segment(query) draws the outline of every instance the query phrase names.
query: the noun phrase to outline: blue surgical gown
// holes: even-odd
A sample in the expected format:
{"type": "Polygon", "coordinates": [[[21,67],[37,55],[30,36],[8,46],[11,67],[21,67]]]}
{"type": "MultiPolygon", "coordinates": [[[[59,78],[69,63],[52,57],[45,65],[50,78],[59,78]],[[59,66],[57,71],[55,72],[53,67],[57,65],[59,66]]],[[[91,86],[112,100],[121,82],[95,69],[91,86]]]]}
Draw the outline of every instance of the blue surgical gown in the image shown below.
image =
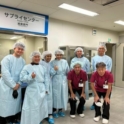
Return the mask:
{"type": "Polygon", "coordinates": [[[106,65],[106,69],[109,71],[111,71],[112,67],[112,59],[108,56],[107,55],[101,56],[97,55],[93,57],[91,61],[91,63],[93,71],[96,71],[96,64],[100,62],[104,62],[106,65]]]}
{"type": "Polygon", "coordinates": [[[67,61],[63,59],[59,60],[53,60],[51,63],[51,67],[52,67],[50,72],[51,72],[52,77],[52,81],[53,95],[53,108],[59,109],[63,109],[62,108],[66,110],[67,110],[68,96],[68,87],[67,74],[69,71],[69,67],[67,61]],[[56,71],[54,70],[54,66],[58,66],[58,70],[56,71]]]}
{"type": "MultiPolygon", "coordinates": [[[[87,73],[91,72],[90,71],[90,64],[89,60],[85,57],[84,56],[80,58],[74,57],[71,61],[70,67],[71,65],[71,64],[77,61],[83,62],[82,63],[82,69],[87,73]]],[[[85,83],[85,90],[86,98],[88,101],[89,97],[89,84],[87,80],[85,83]]]]}
{"type": "Polygon", "coordinates": [[[19,78],[20,74],[21,71],[25,64],[25,62],[23,58],[22,57],[16,58],[15,56],[11,55],[7,55],[6,58],[5,56],[1,62],[2,70],[1,68],[2,76],[0,80],[0,116],[2,117],[6,117],[17,114],[18,113],[21,111],[21,87],[16,91],[18,91],[18,95],[17,99],[14,99],[12,95],[13,91],[13,89],[16,85],[16,83],[22,84],[21,83],[21,82],[19,78]]]}
{"type": "Polygon", "coordinates": [[[47,75],[44,67],[40,65],[35,65],[27,64],[23,69],[20,75],[20,79],[23,83],[24,82],[28,83],[28,85],[26,89],[24,101],[22,109],[21,122],[21,124],[39,124],[42,120],[48,116],[47,102],[45,82],[46,84],[48,81],[47,75]],[[34,78],[31,76],[33,72],[36,74],[36,77],[34,78]]]}
{"type": "Polygon", "coordinates": [[[48,84],[47,85],[49,86],[47,86],[49,90],[47,97],[48,110],[48,114],[52,114],[53,106],[52,93],[52,80],[50,75],[50,71],[51,67],[50,62],[48,63],[44,61],[40,61],[40,64],[45,67],[48,78],[48,84]]]}

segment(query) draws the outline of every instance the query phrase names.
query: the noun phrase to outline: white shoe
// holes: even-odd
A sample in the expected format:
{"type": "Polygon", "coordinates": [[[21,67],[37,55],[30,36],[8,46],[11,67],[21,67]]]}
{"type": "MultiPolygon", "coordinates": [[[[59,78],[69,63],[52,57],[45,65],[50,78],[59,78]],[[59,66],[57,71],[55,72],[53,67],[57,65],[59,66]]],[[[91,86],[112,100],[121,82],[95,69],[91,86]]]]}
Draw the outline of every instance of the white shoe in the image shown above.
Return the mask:
{"type": "Polygon", "coordinates": [[[104,124],[108,124],[109,121],[108,120],[103,118],[102,123],[104,124]]]}
{"type": "Polygon", "coordinates": [[[96,116],[98,117],[94,117],[93,120],[97,122],[100,120],[100,116],[96,116]]]}
{"type": "Polygon", "coordinates": [[[79,114],[79,116],[83,118],[85,115],[83,114],[79,114]]]}
{"type": "Polygon", "coordinates": [[[70,115],[70,117],[74,119],[76,116],[74,115],[70,115]]]}

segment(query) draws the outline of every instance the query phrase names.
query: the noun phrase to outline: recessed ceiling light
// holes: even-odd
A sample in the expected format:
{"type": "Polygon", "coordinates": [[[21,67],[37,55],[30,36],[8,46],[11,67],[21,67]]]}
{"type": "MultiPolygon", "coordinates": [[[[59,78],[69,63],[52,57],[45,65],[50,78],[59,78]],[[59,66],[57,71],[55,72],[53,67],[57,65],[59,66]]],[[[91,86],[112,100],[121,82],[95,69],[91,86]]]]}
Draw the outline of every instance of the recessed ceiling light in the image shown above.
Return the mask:
{"type": "Polygon", "coordinates": [[[91,16],[95,16],[99,14],[88,10],[87,10],[74,6],[64,3],[62,4],[58,7],[65,9],[75,12],[86,15],[91,16]]]}
{"type": "Polygon", "coordinates": [[[124,25],[124,21],[120,20],[116,21],[114,23],[122,25],[124,25]]]}
{"type": "Polygon", "coordinates": [[[14,39],[18,38],[14,36],[9,39],[14,39]]]}

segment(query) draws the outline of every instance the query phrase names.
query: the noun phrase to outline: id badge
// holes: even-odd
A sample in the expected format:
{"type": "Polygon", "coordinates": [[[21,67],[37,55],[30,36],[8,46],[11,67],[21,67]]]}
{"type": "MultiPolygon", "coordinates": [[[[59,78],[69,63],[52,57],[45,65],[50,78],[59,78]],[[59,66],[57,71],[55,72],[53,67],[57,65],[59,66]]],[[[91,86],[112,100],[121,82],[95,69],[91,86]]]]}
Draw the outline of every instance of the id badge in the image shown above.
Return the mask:
{"type": "Polygon", "coordinates": [[[85,85],[83,83],[79,83],[79,87],[83,87],[85,85]]]}
{"type": "Polygon", "coordinates": [[[103,89],[108,89],[108,85],[104,84],[103,87],[103,89]]]}

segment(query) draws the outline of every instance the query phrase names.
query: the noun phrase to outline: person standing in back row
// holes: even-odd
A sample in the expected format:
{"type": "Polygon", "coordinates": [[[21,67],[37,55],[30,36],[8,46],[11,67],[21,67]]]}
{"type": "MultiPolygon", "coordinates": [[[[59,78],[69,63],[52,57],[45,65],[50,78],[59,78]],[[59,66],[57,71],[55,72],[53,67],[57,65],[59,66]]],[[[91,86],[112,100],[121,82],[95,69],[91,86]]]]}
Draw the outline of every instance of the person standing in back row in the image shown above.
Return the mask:
{"type": "MultiPolygon", "coordinates": [[[[112,65],[112,61],[111,57],[110,57],[106,55],[105,54],[105,53],[107,50],[105,43],[100,43],[97,49],[98,53],[98,55],[94,56],[91,61],[91,64],[93,72],[96,71],[96,64],[100,62],[104,62],[106,65],[106,70],[110,71],[111,73],[112,65]]],[[[94,110],[94,105],[93,105],[89,108],[92,110],[94,110]]]]}
{"type": "Polygon", "coordinates": [[[48,77],[49,82],[48,80],[48,86],[47,86],[49,90],[49,92],[47,96],[47,103],[48,107],[47,105],[48,111],[48,120],[49,124],[54,124],[54,119],[52,115],[53,111],[53,105],[52,90],[52,80],[50,74],[51,67],[50,62],[52,57],[52,53],[48,51],[44,51],[42,54],[42,60],[40,61],[40,65],[44,66],[46,68],[46,72],[48,77]]]}
{"type": "Polygon", "coordinates": [[[26,82],[28,85],[26,89],[24,101],[22,109],[21,118],[21,124],[42,124],[40,123],[44,118],[48,117],[47,100],[47,96],[49,93],[49,89],[47,84],[49,83],[48,76],[46,72],[46,68],[40,65],[39,64],[41,57],[41,55],[39,51],[35,51],[33,52],[32,52],[30,57],[31,59],[31,63],[26,65],[25,65],[20,74],[20,79],[22,82],[26,82]]]}
{"type": "Polygon", "coordinates": [[[69,67],[67,61],[62,58],[64,54],[64,51],[63,51],[59,49],[55,51],[55,57],[56,55],[55,61],[54,59],[51,63],[51,67],[53,68],[51,68],[52,84],[53,90],[52,88],[53,92],[53,116],[54,118],[58,118],[60,115],[60,117],[64,117],[65,115],[63,111],[64,110],[62,109],[67,110],[68,96],[68,88],[67,75],[69,71],[69,67]]]}
{"type": "Polygon", "coordinates": [[[20,86],[21,82],[19,78],[21,71],[23,68],[25,64],[25,62],[23,58],[21,57],[23,54],[25,49],[25,45],[24,44],[20,42],[16,42],[13,47],[14,51],[13,55],[7,55],[6,58],[5,56],[1,62],[2,70],[1,68],[2,76],[0,80],[0,124],[6,124],[6,120],[10,120],[8,121],[12,123],[17,123],[17,115],[21,110],[21,88],[20,86]]]}

